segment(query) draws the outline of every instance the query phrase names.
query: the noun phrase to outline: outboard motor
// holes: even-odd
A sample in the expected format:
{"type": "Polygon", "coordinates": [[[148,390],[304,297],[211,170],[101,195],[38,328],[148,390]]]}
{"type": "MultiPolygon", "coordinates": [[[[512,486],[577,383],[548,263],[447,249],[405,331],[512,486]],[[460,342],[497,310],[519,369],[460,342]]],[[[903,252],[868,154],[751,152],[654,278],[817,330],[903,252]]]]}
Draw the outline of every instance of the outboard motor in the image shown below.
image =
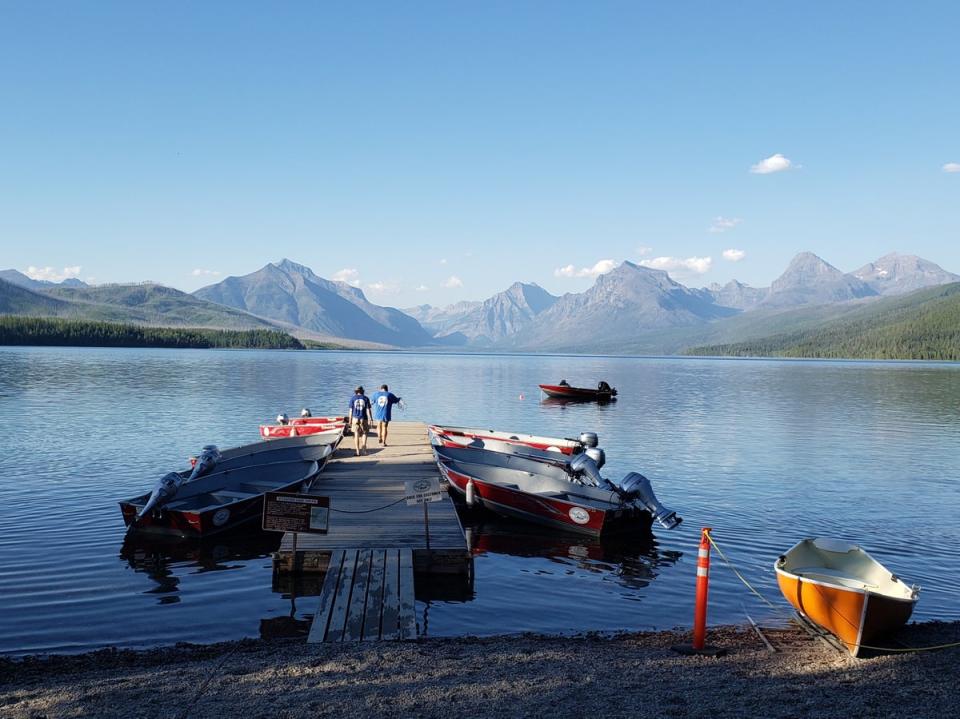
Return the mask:
{"type": "Polygon", "coordinates": [[[172,472],[164,476],[158,483],[152,492],[147,502],[137,516],[135,521],[139,521],[144,515],[170,501],[176,494],[184,480],[179,474],[172,472]]]}
{"type": "Polygon", "coordinates": [[[609,482],[600,475],[598,465],[594,458],[585,452],[580,454],[574,455],[569,462],[570,469],[584,485],[602,488],[613,488],[609,482]]]}
{"type": "Polygon", "coordinates": [[[209,473],[221,459],[221,454],[216,445],[207,445],[202,448],[201,454],[200,454],[187,481],[191,481],[202,475],[209,473]]]}
{"type": "Polygon", "coordinates": [[[625,498],[638,501],[649,510],[655,519],[665,528],[671,529],[681,523],[682,518],[678,517],[675,512],[664,507],[656,497],[649,479],[637,472],[630,472],[621,480],[617,484],[625,498]]]}
{"type": "Polygon", "coordinates": [[[598,470],[603,468],[605,461],[605,454],[604,450],[598,447],[589,447],[582,453],[586,456],[592,459],[595,463],[598,470]]]}
{"type": "Polygon", "coordinates": [[[583,446],[587,448],[594,448],[598,446],[598,435],[593,432],[581,432],[578,439],[583,446]]]}
{"type": "Polygon", "coordinates": [[[286,413],[281,413],[277,416],[276,420],[278,424],[284,426],[288,424],[289,419],[286,413]]]}
{"type": "Polygon", "coordinates": [[[312,415],[311,411],[307,408],[303,408],[301,411],[300,416],[302,418],[308,418],[312,417],[312,415]]]}

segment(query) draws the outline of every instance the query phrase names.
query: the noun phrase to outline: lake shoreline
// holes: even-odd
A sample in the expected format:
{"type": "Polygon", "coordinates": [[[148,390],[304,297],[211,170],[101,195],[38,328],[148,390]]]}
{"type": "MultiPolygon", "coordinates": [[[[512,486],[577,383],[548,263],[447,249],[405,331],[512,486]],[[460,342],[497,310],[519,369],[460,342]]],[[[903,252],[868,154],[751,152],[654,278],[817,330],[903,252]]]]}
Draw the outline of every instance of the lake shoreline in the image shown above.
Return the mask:
{"type": "MultiPolygon", "coordinates": [[[[953,711],[960,648],[852,659],[797,629],[765,629],[763,633],[778,651],[770,652],[750,627],[728,626],[710,628],[707,643],[727,649],[724,658],[680,656],[670,647],[690,644],[690,632],[682,631],[566,636],[523,635],[482,638],[427,639],[416,642],[306,645],[304,639],[244,640],[203,646],[186,644],[140,651],[108,649],[83,654],[0,659],[0,716],[186,717],[416,716],[448,719],[451,710],[467,716],[629,716],[646,707],[668,716],[743,717],[762,713],[766,716],[947,716],[953,711]]],[[[960,622],[927,622],[906,626],[895,638],[908,646],[929,646],[960,641],[960,622]]]]}

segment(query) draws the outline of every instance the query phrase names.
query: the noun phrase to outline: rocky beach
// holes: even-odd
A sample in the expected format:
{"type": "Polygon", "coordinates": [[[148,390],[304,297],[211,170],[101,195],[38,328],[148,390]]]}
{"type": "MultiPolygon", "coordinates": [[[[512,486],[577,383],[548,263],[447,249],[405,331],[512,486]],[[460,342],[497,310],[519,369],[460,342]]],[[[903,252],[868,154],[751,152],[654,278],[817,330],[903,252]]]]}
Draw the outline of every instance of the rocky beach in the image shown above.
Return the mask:
{"type": "Polygon", "coordinates": [[[658,715],[680,717],[894,717],[942,717],[954,714],[960,647],[913,653],[904,649],[960,642],[960,623],[931,622],[906,626],[890,646],[902,650],[854,660],[798,629],[762,630],[775,650],[771,652],[751,627],[712,628],[707,643],[727,650],[725,657],[681,656],[670,647],[691,642],[688,632],[666,632],[574,637],[519,636],[308,646],[302,638],[271,641],[251,640],[205,646],[182,645],[145,651],[104,650],[81,655],[0,659],[0,716],[4,719],[94,717],[205,719],[239,716],[247,718],[350,717],[558,717],[658,715]]]}

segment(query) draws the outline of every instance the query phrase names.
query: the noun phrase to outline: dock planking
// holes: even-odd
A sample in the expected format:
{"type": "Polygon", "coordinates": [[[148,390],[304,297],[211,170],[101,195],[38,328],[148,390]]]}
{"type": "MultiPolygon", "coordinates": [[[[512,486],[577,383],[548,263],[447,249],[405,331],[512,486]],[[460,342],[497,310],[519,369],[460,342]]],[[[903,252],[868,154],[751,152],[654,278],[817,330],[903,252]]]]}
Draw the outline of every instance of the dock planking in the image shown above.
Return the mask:
{"type": "Polygon", "coordinates": [[[413,587],[414,581],[412,551],[408,549],[361,550],[337,550],[333,553],[321,593],[319,603],[308,637],[308,643],[330,643],[364,641],[416,639],[417,633],[413,587]]]}
{"type": "MultiPolygon", "coordinates": [[[[303,571],[324,571],[333,550],[378,549],[411,549],[416,572],[467,572],[469,559],[465,537],[455,507],[449,498],[429,504],[430,551],[426,547],[422,505],[407,506],[404,499],[406,481],[439,477],[424,423],[414,422],[391,422],[388,447],[378,447],[375,430],[371,428],[366,455],[354,456],[354,437],[345,437],[340,447],[313,485],[310,493],[329,497],[331,510],[328,535],[300,534],[297,541],[297,568],[303,571]]],[[[292,569],[292,533],[283,536],[275,563],[278,572],[292,569]]]]}
{"type": "Polygon", "coordinates": [[[292,533],[284,534],[274,563],[277,571],[325,571],[316,613],[308,636],[309,643],[416,639],[415,574],[457,574],[471,577],[472,567],[465,536],[453,503],[448,497],[429,504],[430,548],[426,546],[423,505],[407,506],[405,499],[405,481],[439,477],[424,423],[396,422],[390,425],[389,446],[379,447],[373,430],[368,440],[368,453],[355,457],[353,437],[347,437],[312,486],[311,494],[330,497],[329,533],[325,535],[298,534],[296,565],[294,565],[292,533]]]}

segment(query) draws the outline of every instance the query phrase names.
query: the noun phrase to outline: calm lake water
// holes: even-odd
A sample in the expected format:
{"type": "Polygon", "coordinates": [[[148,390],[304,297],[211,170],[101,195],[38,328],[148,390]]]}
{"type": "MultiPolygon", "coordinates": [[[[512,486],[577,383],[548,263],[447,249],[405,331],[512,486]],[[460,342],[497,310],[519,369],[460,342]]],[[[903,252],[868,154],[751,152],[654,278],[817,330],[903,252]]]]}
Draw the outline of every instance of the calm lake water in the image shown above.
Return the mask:
{"type": "Polygon", "coordinates": [[[653,546],[604,544],[479,515],[467,520],[476,555],[473,595],[418,599],[418,618],[430,636],[666,628],[691,624],[699,527],[712,526],[719,546],[778,609],[773,610],[748,593],[716,555],[712,565],[709,618],[712,623],[744,623],[746,611],[759,622],[782,623],[786,614],[771,565],[777,556],[803,536],[830,536],[858,542],[900,576],[923,587],[914,619],[960,620],[960,366],[947,364],[367,353],[29,348],[0,348],[0,653],[72,652],[107,646],[144,647],[181,641],[202,642],[303,631],[317,604],[308,587],[273,586],[270,557],[280,536],[255,533],[203,543],[127,543],[117,500],[142,492],[208,442],[225,448],[257,440],[257,424],[308,405],[316,413],[341,412],[355,383],[373,387],[387,381],[408,407],[395,419],[482,426],[562,436],[597,430],[609,458],[603,474],[618,477],[635,469],[650,477],[660,499],[686,519],[676,531],[656,530],[653,546]],[[587,386],[602,378],[620,389],[621,401],[607,405],[557,405],[540,400],[537,383],[562,379],[587,386]]]}

